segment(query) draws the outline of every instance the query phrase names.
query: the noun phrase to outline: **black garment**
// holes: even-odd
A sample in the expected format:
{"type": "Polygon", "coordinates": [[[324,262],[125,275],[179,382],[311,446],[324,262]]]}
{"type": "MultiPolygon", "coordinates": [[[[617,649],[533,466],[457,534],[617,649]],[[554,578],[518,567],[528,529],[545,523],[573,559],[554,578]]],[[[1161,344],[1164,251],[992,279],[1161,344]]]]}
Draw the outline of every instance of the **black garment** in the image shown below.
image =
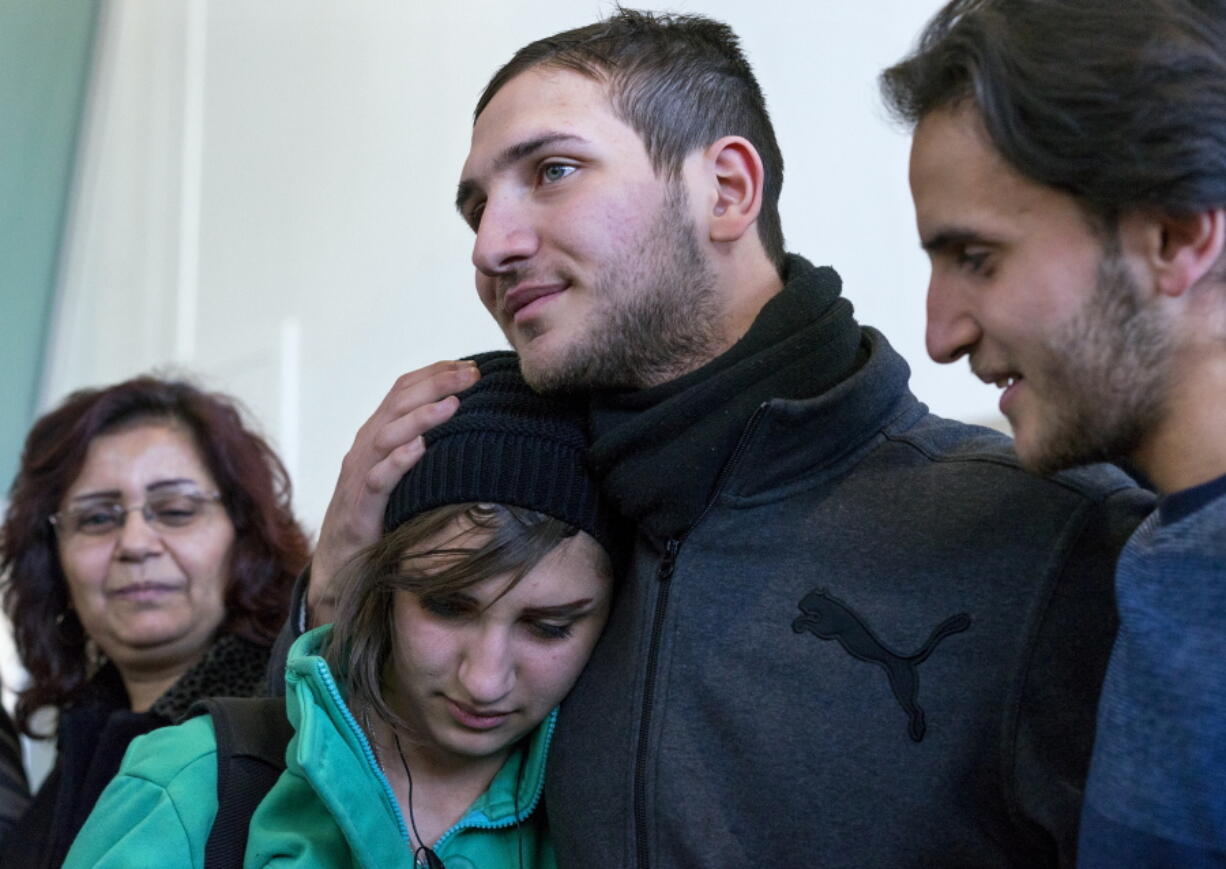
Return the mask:
{"type": "Polygon", "coordinates": [[[1115,629],[1111,579],[1118,550],[1153,501],[1116,470],[1100,467],[1044,480],[1021,471],[1003,435],[932,416],[907,390],[908,368],[878,332],[860,328],[828,301],[834,274],[792,256],[785,287],[730,353],[675,383],[636,394],[599,395],[593,400],[594,458],[605,476],[606,494],[639,525],[636,551],[592,660],[563,706],[548,767],[547,800],[560,866],[590,869],[637,867],[983,867],[1071,865],[1098,692],[1115,629]]]}
{"type": "Polygon", "coordinates": [[[13,724],[6,711],[0,706],[0,843],[2,843],[7,833],[24,812],[29,801],[29,789],[22,762],[20,744],[13,724]]]}
{"type": "Polygon", "coordinates": [[[62,865],[71,844],[102,792],[117,772],[130,742],[137,736],[178,721],[197,699],[212,696],[254,696],[262,686],[269,650],[230,634],[219,638],[200,661],[186,673],[144,713],[133,712],[117,668],[108,663],[91,680],[80,701],[62,713],[58,726],[56,763],[29,808],[0,849],[0,866],[27,869],[53,869],[62,865]]]}
{"type": "Polygon", "coordinates": [[[720,469],[727,463],[747,421],[768,398],[802,399],[821,394],[850,376],[867,359],[850,303],[840,297],[841,280],[831,267],[814,269],[804,262],[804,277],[768,301],[744,338],[716,360],[676,380],[647,390],[600,392],[590,397],[594,442],[589,453],[594,471],[604,479],[604,491],[620,513],[660,540],[683,533],[711,499],[720,469]]]}
{"type": "Polygon", "coordinates": [[[519,357],[511,351],[494,351],[467,357],[479,367],[480,380],[458,395],[460,406],[450,419],[425,433],[426,452],[391,491],[384,517],[385,534],[420,514],[442,506],[473,502],[514,505],[545,514],[590,534],[609,553],[617,551],[619,535],[586,464],[587,436],[586,403],[580,399],[547,398],[532,391],[520,373],[519,357]]]}

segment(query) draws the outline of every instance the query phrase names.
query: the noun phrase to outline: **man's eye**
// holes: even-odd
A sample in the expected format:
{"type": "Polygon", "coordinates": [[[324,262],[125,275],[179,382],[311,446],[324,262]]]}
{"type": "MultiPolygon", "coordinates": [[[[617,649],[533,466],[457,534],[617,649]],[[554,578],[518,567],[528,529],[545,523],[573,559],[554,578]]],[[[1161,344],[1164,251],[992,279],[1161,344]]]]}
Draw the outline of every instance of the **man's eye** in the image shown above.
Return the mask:
{"type": "Polygon", "coordinates": [[[543,182],[547,184],[553,183],[560,180],[575,171],[576,167],[570,164],[558,163],[549,163],[542,166],[540,170],[540,175],[543,182]]]}
{"type": "Polygon", "coordinates": [[[961,249],[957,255],[957,263],[960,268],[972,274],[978,275],[986,273],[989,263],[990,251],[975,249],[961,249]]]}
{"type": "Polygon", "coordinates": [[[528,625],[530,632],[542,640],[560,640],[568,638],[571,634],[573,624],[568,622],[561,624],[543,621],[530,621],[528,625]]]}
{"type": "Polygon", "coordinates": [[[478,204],[470,209],[467,213],[466,218],[466,222],[475,232],[479,227],[484,208],[484,204],[478,204]]]}

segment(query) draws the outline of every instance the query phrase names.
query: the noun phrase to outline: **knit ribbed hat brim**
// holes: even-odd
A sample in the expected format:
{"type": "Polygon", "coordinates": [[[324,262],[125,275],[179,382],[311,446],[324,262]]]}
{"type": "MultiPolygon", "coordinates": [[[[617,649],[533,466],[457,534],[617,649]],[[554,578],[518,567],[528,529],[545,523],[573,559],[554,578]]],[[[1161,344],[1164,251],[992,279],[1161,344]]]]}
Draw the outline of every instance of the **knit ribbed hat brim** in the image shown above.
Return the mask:
{"type": "Polygon", "coordinates": [[[472,502],[507,504],[544,513],[589,533],[612,555],[616,538],[614,523],[599,497],[598,488],[586,465],[586,406],[580,401],[540,396],[531,390],[520,375],[518,357],[512,352],[498,351],[469,357],[478,364],[482,378],[459,396],[460,405],[452,419],[425,434],[426,450],[419,462],[405,474],[390,496],[383,526],[389,531],[420,513],[450,504],[472,502]]]}

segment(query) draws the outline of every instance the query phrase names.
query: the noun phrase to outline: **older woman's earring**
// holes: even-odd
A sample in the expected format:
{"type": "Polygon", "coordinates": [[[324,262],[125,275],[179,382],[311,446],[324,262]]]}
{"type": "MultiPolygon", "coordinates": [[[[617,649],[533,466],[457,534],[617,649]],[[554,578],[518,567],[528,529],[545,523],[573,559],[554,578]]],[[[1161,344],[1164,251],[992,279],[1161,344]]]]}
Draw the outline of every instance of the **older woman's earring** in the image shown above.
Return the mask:
{"type": "Polygon", "coordinates": [[[87,673],[91,677],[107,663],[107,658],[95,641],[91,638],[87,637],[85,643],[85,655],[88,666],[87,673]]]}

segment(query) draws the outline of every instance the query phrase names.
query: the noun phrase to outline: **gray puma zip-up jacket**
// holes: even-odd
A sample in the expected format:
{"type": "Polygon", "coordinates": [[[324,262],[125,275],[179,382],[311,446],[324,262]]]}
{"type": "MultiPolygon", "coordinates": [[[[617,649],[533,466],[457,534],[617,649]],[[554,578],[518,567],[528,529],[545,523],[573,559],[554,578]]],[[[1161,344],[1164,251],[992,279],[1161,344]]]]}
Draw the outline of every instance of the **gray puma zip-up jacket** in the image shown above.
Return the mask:
{"type": "Polygon", "coordinates": [[[765,401],[747,422],[732,419],[741,434],[703,513],[688,531],[662,540],[641,530],[606,631],[578,685],[563,705],[549,769],[546,801],[561,866],[577,869],[695,867],[1071,867],[1098,694],[1116,623],[1111,583],[1117,552],[1153,502],[1117,470],[1101,466],[1044,480],[1019,469],[1007,437],[933,416],[907,391],[908,367],[877,331],[861,330],[867,360],[852,375],[815,399],[765,401]]]}

